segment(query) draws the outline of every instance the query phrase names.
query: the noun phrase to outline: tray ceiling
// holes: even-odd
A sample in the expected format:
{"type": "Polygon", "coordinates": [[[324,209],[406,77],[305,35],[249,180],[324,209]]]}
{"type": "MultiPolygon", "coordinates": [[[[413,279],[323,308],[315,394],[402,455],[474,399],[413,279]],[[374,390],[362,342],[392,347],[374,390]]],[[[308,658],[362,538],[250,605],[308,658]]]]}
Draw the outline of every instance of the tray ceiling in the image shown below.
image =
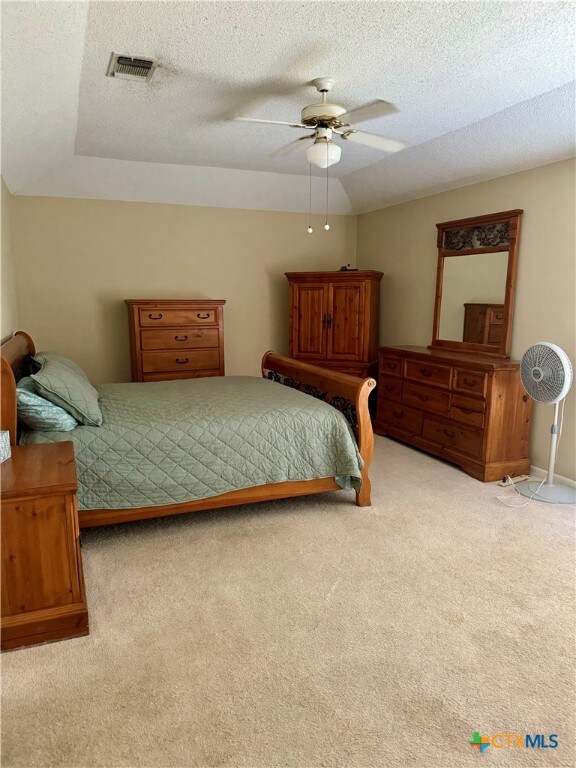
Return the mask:
{"type": "MultiPolygon", "coordinates": [[[[100,197],[102,192],[91,191],[90,175],[100,191],[110,176],[111,161],[119,161],[127,174],[131,163],[145,164],[150,197],[185,202],[170,185],[168,167],[180,166],[176,179],[212,178],[220,185],[224,169],[262,173],[261,184],[301,190],[308,168],[303,152],[277,159],[269,155],[302,133],[288,127],[231,122],[232,114],[279,120],[298,120],[301,109],[319,96],[308,84],[313,77],[330,76],[337,80],[330,98],[348,109],[378,97],[393,102],[400,112],[358,127],[408,142],[409,148],[392,157],[356,144],[343,144],[342,160],[330,170],[351,210],[364,210],[571,156],[574,152],[574,5],[561,2],[452,2],[135,2],[3,3],[3,174],[11,190],[24,194],[59,194],[73,176],[75,195],[100,197]],[[104,77],[111,51],[160,59],[151,83],[128,82],[104,77]],[[22,61],[22,51],[32,46],[35,54],[22,61]]],[[[121,200],[131,193],[121,185],[115,187],[121,200]]],[[[273,207],[283,208],[281,192],[273,207]]]]}

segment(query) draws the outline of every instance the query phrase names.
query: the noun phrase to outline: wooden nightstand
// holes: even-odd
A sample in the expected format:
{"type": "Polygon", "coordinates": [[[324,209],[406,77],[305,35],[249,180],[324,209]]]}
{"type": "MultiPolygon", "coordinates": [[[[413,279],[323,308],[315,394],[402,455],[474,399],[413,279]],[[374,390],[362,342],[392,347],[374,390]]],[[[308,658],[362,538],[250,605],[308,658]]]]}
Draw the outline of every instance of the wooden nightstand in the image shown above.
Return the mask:
{"type": "Polygon", "coordinates": [[[12,457],[1,465],[1,499],[2,503],[1,548],[2,577],[1,594],[1,649],[6,650],[52,641],[88,635],[88,616],[80,550],[76,494],[77,484],[73,444],[68,442],[12,447],[12,457]]]}

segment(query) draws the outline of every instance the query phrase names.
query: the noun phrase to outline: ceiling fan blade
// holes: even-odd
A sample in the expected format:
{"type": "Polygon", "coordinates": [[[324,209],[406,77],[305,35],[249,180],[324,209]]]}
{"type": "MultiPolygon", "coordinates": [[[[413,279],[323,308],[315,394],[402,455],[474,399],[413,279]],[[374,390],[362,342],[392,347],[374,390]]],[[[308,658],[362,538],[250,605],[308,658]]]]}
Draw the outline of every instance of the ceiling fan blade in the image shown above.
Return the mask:
{"type": "Polygon", "coordinates": [[[376,100],[354,109],[350,110],[339,117],[342,122],[348,124],[354,124],[371,120],[393,114],[399,111],[392,103],[382,100],[376,100]]]}
{"type": "Polygon", "coordinates": [[[406,144],[399,141],[381,136],[360,131],[357,131],[344,136],[347,140],[389,153],[396,152],[406,148],[406,144]]]}
{"type": "Polygon", "coordinates": [[[273,158],[280,157],[290,154],[296,150],[300,148],[300,142],[304,140],[316,138],[314,133],[309,135],[300,137],[281,148],[273,152],[269,157],[273,158]]]}
{"type": "Polygon", "coordinates": [[[304,125],[289,122],[269,120],[265,119],[250,118],[246,117],[236,117],[233,121],[238,121],[258,123],[272,124],[285,125],[292,127],[301,128],[310,128],[304,125]]]}

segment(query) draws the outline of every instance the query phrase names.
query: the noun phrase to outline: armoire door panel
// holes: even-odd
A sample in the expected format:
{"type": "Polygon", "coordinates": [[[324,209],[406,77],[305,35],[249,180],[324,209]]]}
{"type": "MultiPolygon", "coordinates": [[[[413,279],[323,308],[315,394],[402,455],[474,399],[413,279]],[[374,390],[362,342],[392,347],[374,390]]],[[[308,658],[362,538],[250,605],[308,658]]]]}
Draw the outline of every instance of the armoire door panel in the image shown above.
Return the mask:
{"type": "Polygon", "coordinates": [[[344,284],[334,284],[329,286],[329,299],[328,303],[329,311],[327,343],[327,360],[361,360],[363,356],[365,312],[365,284],[360,282],[350,283],[344,284]]]}
{"type": "Polygon", "coordinates": [[[322,358],[326,356],[327,292],[325,284],[306,284],[294,286],[293,303],[292,349],[291,354],[298,357],[322,358]]]}

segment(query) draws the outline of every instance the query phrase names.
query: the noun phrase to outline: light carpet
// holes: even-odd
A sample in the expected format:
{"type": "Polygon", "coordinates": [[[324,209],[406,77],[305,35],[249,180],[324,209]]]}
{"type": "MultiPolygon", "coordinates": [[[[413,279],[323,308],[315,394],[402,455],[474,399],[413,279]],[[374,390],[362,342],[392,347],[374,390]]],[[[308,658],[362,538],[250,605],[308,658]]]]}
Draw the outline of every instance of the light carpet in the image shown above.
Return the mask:
{"type": "Polygon", "coordinates": [[[456,468],[392,441],[377,437],[373,468],[373,507],[356,508],[352,494],[334,493],[83,532],[83,554],[90,615],[89,637],[3,654],[3,766],[133,767],[236,766],[374,766],[440,768],[464,766],[572,766],[574,762],[574,508],[533,503],[513,510],[497,502],[498,493],[514,499],[514,491],[475,481],[456,468]],[[487,749],[482,755],[468,744],[475,730],[485,737],[500,733],[558,734],[558,749],[487,749]]]}

